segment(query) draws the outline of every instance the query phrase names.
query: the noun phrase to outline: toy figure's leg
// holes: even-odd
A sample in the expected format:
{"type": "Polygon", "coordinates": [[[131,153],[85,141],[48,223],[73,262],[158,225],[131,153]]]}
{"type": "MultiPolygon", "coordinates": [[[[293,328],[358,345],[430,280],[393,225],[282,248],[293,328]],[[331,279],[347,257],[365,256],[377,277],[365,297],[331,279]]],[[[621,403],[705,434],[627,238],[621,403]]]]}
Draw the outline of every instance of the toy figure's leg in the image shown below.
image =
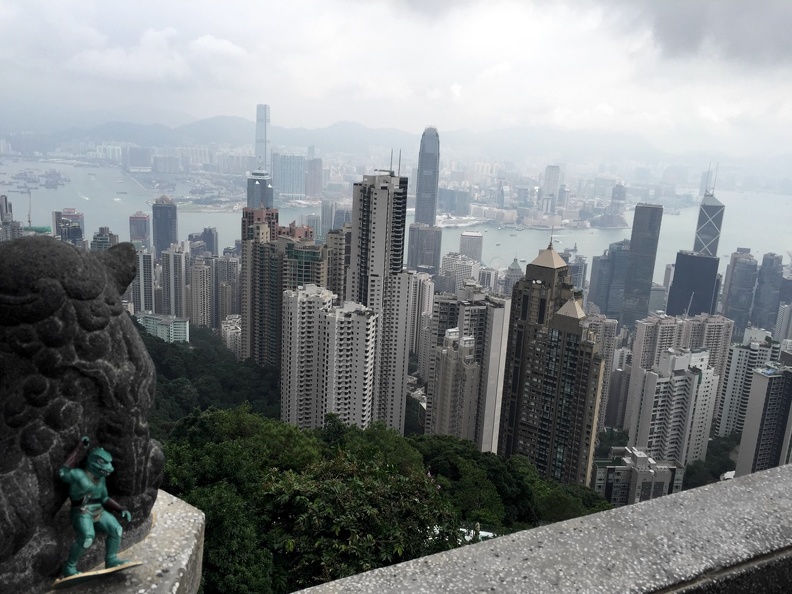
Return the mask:
{"type": "Polygon", "coordinates": [[[96,523],[96,529],[107,534],[105,548],[105,567],[110,568],[125,564],[128,560],[120,559],[117,556],[123,531],[122,527],[113,515],[106,511],[103,511],[99,519],[96,523]]]}
{"type": "Polygon", "coordinates": [[[74,542],[70,550],[69,556],[63,567],[62,573],[64,577],[72,576],[78,573],[76,566],[79,559],[92,544],[95,538],[95,534],[92,516],[89,514],[80,513],[76,509],[72,514],[72,525],[75,531],[76,537],[74,542]]]}

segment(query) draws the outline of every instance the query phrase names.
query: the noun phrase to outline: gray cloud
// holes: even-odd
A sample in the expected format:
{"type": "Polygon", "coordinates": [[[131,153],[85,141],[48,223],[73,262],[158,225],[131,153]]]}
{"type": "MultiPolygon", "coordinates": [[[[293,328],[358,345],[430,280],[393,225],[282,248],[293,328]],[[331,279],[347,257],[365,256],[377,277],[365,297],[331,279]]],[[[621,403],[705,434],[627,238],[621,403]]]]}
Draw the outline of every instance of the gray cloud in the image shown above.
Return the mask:
{"type": "MultiPolygon", "coordinates": [[[[646,1],[631,5],[628,11],[638,10],[638,19],[649,25],[655,42],[667,57],[686,57],[708,53],[723,59],[747,65],[773,66],[792,63],[792,37],[789,30],[792,23],[792,3],[788,0],[764,0],[757,2],[741,0],[663,0],[659,1],[646,1]]],[[[623,7],[622,2],[613,5],[623,7]]]]}

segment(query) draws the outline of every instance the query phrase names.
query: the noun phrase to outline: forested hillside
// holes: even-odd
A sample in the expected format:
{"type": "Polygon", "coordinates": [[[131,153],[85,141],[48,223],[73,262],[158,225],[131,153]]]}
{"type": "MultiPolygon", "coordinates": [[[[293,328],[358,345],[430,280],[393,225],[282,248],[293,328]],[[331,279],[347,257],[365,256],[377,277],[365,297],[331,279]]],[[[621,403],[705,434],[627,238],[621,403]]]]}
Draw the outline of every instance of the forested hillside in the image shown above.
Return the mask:
{"type": "Polygon", "coordinates": [[[156,408],[152,417],[152,430],[164,440],[166,467],[163,488],[206,512],[207,522],[203,573],[205,594],[286,592],[463,545],[467,538],[477,539],[475,529],[501,534],[607,509],[609,504],[589,489],[542,480],[527,459],[479,453],[472,443],[449,437],[415,435],[406,438],[378,423],[365,430],[346,426],[331,415],[323,429],[306,432],[279,421],[277,372],[239,363],[205,330],[195,329],[192,344],[171,344],[143,335],[158,372],[156,408]]]}

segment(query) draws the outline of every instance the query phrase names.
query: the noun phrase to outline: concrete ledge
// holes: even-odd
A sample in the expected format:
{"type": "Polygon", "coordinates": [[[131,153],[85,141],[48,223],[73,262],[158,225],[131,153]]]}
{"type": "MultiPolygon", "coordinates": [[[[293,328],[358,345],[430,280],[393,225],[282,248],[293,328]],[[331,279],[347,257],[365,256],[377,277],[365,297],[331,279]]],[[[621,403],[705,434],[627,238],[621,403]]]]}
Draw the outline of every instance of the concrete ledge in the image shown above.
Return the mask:
{"type": "MultiPolygon", "coordinates": [[[[205,521],[204,513],[160,489],[152,513],[151,529],[144,539],[121,552],[121,558],[143,562],[143,565],[123,572],[106,576],[93,582],[62,591],[75,594],[135,594],[151,593],[166,594],[195,594],[199,589],[201,578],[205,521]]],[[[103,551],[104,543],[100,542],[95,545],[103,551]]],[[[93,569],[104,568],[102,563],[93,569]]]]}
{"type": "Polygon", "coordinates": [[[578,593],[651,592],[711,592],[744,593],[789,592],[792,577],[792,464],[722,483],[531,530],[357,575],[306,590],[313,594],[373,592],[380,594],[403,592],[574,592],[578,593]]]}

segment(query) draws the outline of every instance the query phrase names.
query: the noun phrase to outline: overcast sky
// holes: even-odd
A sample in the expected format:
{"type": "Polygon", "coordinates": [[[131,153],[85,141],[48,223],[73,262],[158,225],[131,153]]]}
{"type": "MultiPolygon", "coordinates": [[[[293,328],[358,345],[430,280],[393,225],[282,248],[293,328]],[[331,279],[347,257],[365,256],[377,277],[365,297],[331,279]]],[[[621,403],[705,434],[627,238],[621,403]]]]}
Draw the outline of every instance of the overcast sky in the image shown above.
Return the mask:
{"type": "Polygon", "coordinates": [[[16,114],[128,113],[169,124],[181,123],[178,113],[198,118],[228,114],[254,119],[255,103],[270,103],[273,125],[314,128],[345,120],[418,132],[431,123],[442,129],[484,130],[515,126],[555,126],[576,130],[638,131],[659,148],[676,152],[718,150],[737,154],[789,152],[792,121],[792,0],[579,1],[419,0],[214,1],[0,0],[0,111],[16,114]]]}

